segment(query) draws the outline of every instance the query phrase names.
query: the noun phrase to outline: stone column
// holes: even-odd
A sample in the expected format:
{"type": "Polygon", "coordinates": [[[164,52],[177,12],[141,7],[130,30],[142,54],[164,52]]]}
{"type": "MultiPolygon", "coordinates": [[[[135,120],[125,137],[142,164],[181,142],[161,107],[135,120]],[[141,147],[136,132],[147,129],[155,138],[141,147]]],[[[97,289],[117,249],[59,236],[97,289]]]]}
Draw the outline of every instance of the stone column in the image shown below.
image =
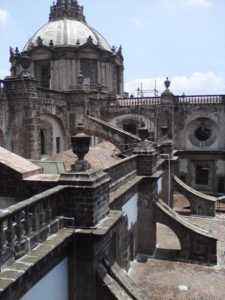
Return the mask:
{"type": "Polygon", "coordinates": [[[5,81],[9,97],[10,115],[9,123],[10,123],[9,133],[13,138],[13,147],[12,151],[26,158],[31,158],[35,159],[39,158],[40,153],[38,145],[39,131],[40,125],[39,110],[40,104],[37,89],[37,81],[33,78],[27,74],[24,74],[27,76],[16,78],[12,77],[8,77],[5,81]]]}
{"type": "Polygon", "coordinates": [[[154,220],[154,213],[153,202],[158,200],[157,182],[161,175],[161,173],[157,171],[156,165],[157,153],[156,151],[149,142],[141,142],[135,150],[134,148],[134,153],[138,155],[137,160],[137,165],[138,175],[145,176],[138,188],[138,193],[139,197],[138,202],[138,240],[137,249],[139,253],[151,255],[153,254],[156,246],[156,224],[154,220]]]}
{"type": "Polygon", "coordinates": [[[97,82],[98,84],[102,84],[101,77],[101,62],[99,61],[97,61],[97,82]]]}
{"type": "Polygon", "coordinates": [[[158,115],[159,115],[157,127],[157,133],[158,143],[161,143],[162,141],[171,140],[173,141],[174,137],[174,95],[169,91],[170,82],[167,77],[167,79],[165,82],[166,90],[162,93],[161,98],[161,104],[159,110],[160,110],[158,115]]]}

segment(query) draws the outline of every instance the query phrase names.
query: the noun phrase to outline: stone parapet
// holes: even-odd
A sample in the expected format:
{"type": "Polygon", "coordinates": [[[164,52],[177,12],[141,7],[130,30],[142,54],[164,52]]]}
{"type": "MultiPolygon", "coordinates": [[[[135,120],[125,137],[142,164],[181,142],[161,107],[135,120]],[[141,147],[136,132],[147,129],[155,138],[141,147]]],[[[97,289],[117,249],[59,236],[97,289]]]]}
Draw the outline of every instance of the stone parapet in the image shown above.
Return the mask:
{"type": "Polygon", "coordinates": [[[137,172],[139,176],[150,176],[156,172],[157,151],[156,153],[156,151],[148,141],[145,141],[138,144],[138,145],[134,150],[134,154],[138,155],[137,156],[137,172]]]}
{"type": "Polygon", "coordinates": [[[110,179],[106,173],[101,170],[97,171],[90,170],[85,172],[75,173],[71,172],[61,174],[59,181],[60,184],[67,185],[71,185],[71,188],[67,187],[66,199],[65,203],[64,212],[67,217],[74,217],[76,226],[83,227],[94,227],[101,220],[106,217],[109,211],[109,187],[110,179]]]}

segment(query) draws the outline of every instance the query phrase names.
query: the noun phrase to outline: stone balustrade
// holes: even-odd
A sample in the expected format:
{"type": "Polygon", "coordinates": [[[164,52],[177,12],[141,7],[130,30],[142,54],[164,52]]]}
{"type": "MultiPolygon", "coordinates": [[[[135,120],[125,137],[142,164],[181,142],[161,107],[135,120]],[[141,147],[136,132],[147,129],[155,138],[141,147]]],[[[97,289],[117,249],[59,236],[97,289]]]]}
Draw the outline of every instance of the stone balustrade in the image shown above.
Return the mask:
{"type": "Polygon", "coordinates": [[[62,186],[58,186],[54,188],[11,206],[4,210],[0,210],[0,251],[1,257],[0,266],[7,261],[13,251],[15,258],[19,258],[20,257],[33,248],[40,242],[46,239],[48,235],[52,234],[54,232],[58,231],[59,227],[59,219],[57,220],[58,208],[60,203],[59,192],[65,188],[62,186]],[[57,224],[53,221],[58,220],[57,224]]]}
{"type": "MultiPolygon", "coordinates": [[[[206,105],[224,104],[225,102],[225,95],[192,95],[188,96],[182,95],[184,96],[173,96],[174,100],[174,102],[178,103],[180,105],[199,105],[208,104],[206,105]]],[[[161,103],[161,97],[138,97],[136,98],[132,97],[134,98],[130,98],[112,99],[108,100],[108,106],[111,108],[126,107],[130,107],[149,106],[160,105],[161,103]]]]}
{"type": "Polygon", "coordinates": [[[111,166],[105,167],[104,171],[108,173],[111,178],[110,191],[111,192],[112,192],[119,188],[119,187],[127,182],[136,176],[137,170],[137,164],[136,159],[137,161],[137,155],[133,155],[118,162],[111,166]]]}
{"type": "Polygon", "coordinates": [[[65,101],[65,93],[56,91],[43,88],[39,87],[38,88],[39,98],[43,101],[50,101],[52,100],[57,101],[55,100],[60,101],[65,101]]]}
{"type": "Polygon", "coordinates": [[[177,97],[178,99],[178,103],[181,104],[195,105],[210,104],[219,104],[224,103],[225,97],[224,95],[194,95],[190,96],[185,96],[177,97]]]}
{"type": "Polygon", "coordinates": [[[128,98],[114,99],[110,99],[108,103],[109,106],[112,107],[123,107],[142,106],[157,105],[161,104],[161,97],[139,97],[135,98],[128,98]]]}

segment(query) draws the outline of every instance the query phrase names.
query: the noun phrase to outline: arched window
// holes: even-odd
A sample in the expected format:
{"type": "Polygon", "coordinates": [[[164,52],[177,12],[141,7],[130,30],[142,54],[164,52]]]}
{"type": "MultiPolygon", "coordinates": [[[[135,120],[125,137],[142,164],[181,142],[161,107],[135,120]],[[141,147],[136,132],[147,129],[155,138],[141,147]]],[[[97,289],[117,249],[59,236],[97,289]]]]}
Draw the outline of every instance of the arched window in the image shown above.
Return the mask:
{"type": "Polygon", "coordinates": [[[45,133],[43,129],[40,130],[40,134],[41,148],[41,155],[45,155],[46,153],[46,148],[45,137],[45,133]]]}

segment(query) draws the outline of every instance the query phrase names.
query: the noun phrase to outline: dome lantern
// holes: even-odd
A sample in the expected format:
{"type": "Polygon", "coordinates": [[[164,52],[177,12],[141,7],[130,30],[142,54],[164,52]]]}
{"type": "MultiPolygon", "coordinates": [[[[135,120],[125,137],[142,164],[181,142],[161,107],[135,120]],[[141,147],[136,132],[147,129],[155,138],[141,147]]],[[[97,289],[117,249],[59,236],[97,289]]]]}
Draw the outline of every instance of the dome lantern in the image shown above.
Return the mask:
{"type": "Polygon", "coordinates": [[[86,23],[85,18],[83,14],[83,6],[79,6],[77,1],[75,0],[57,0],[57,1],[56,5],[53,1],[53,4],[50,9],[49,21],[54,21],[64,19],[64,18],[71,19],[79,21],[86,23]]]}

